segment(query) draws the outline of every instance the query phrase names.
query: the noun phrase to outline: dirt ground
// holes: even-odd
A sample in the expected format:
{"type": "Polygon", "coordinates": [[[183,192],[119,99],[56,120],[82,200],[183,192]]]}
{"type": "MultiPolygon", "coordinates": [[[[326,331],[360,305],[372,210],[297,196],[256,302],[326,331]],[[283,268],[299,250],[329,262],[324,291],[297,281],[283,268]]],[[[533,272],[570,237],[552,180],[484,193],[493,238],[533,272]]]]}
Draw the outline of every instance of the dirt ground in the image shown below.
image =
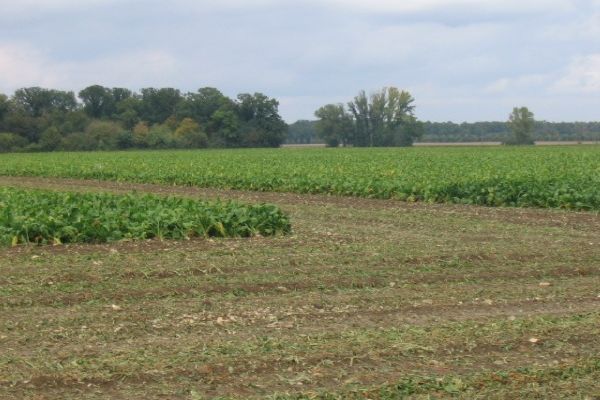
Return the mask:
{"type": "Polygon", "coordinates": [[[101,245],[33,246],[0,249],[0,399],[185,399],[240,398],[298,399],[499,398],[559,398],[596,399],[600,391],[600,216],[594,213],[402,203],[398,201],[112,183],[74,180],[0,177],[0,186],[34,187],[61,190],[137,192],[276,203],[292,216],[293,234],[275,238],[124,242],[101,245]]]}

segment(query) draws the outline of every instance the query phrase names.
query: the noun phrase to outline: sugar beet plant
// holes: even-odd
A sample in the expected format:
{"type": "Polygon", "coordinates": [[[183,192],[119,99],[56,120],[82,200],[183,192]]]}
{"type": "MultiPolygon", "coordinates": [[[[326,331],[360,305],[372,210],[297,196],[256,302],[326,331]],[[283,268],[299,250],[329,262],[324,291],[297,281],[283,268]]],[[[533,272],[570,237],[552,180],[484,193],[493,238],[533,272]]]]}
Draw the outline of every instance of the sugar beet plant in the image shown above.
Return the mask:
{"type": "Polygon", "coordinates": [[[525,148],[500,147],[496,148],[363,148],[335,149],[260,149],[188,151],[65,153],[31,154],[0,154],[0,175],[25,176],[46,176],[222,188],[263,191],[314,193],[380,198],[394,198],[409,201],[443,202],[495,206],[558,208],[585,210],[600,210],[600,146],[574,146],[570,147],[534,146],[525,148]]]}
{"type": "Polygon", "coordinates": [[[192,237],[247,237],[259,234],[264,236],[288,233],[291,229],[288,217],[276,206],[264,204],[258,205],[244,205],[233,202],[206,202],[182,198],[132,194],[120,195],[101,193],[74,193],[2,188],[0,192],[0,244],[15,245],[25,243],[97,243],[130,239],[184,239],[192,237]]]}

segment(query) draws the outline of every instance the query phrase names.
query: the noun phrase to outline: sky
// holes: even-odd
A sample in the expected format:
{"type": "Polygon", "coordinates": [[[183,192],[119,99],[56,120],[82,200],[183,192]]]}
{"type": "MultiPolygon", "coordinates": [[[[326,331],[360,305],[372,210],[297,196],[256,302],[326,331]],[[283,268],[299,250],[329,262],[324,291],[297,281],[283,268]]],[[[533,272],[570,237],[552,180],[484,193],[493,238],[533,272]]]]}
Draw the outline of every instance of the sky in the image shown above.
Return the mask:
{"type": "Polygon", "coordinates": [[[417,118],[425,121],[461,121],[505,120],[514,106],[528,106],[538,119],[552,121],[600,121],[600,0],[187,0],[0,0],[0,93],[10,94],[19,87],[37,86],[78,91],[93,84],[137,90],[144,87],[176,87],[185,92],[208,86],[217,88],[232,98],[239,93],[261,92],[280,101],[279,112],[288,123],[300,119],[314,119],[314,111],[324,104],[349,102],[360,90],[372,92],[391,85],[409,91],[415,98],[417,118]]]}

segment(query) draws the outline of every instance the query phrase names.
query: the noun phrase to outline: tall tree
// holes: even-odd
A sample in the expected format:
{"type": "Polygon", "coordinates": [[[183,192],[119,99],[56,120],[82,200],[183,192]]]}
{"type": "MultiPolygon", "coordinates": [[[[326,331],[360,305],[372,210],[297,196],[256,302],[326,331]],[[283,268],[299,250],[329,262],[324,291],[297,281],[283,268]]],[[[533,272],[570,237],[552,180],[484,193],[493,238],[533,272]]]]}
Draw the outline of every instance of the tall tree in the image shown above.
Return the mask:
{"type": "Polygon", "coordinates": [[[368,96],[365,91],[361,91],[348,105],[350,113],[346,113],[343,105],[327,105],[319,109],[315,114],[320,119],[317,123],[319,135],[334,146],[336,140],[346,142],[358,147],[387,146],[409,146],[423,134],[423,127],[414,115],[414,98],[406,91],[401,91],[394,87],[383,89],[368,96]]]}
{"type": "Polygon", "coordinates": [[[191,118],[195,120],[200,124],[204,124],[208,122],[213,114],[218,110],[228,105],[233,105],[232,101],[215,88],[209,87],[201,88],[196,92],[186,94],[178,107],[177,114],[179,118],[191,118]]]}
{"type": "Polygon", "coordinates": [[[154,88],[145,88],[141,90],[141,103],[142,119],[152,124],[163,123],[166,119],[175,114],[177,108],[182,99],[181,93],[178,89],[170,88],[162,88],[158,89],[154,88]]]}
{"type": "Polygon", "coordinates": [[[320,108],[315,112],[315,116],[320,119],[316,123],[316,131],[318,136],[325,141],[326,145],[330,147],[336,147],[341,144],[345,146],[352,135],[354,128],[352,118],[346,111],[343,104],[329,104],[320,108]]]}
{"type": "Polygon", "coordinates": [[[117,105],[120,102],[130,98],[134,95],[133,94],[131,90],[125,88],[115,87],[116,88],[112,88],[111,93],[114,101],[117,105]]]}
{"type": "Polygon", "coordinates": [[[411,145],[414,139],[414,134],[420,130],[405,129],[405,125],[417,123],[414,117],[414,98],[406,91],[401,91],[395,87],[383,88],[383,89],[368,96],[365,91],[361,91],[348,106],[353,116],[355,125],[355,136],[352,143],[356,146],[378,146],[411,145]]]}
{"type": "Polygon", "coordinates": [[[4,127],[4,117],[8,114],[10,107],[9,101],[7,96],[1,93],[0,94],[0,131],[2,131],[4,127]]]}
{"type": "Polygon", "coordinates": [[[509,117],[508,124],[514,136],[506,143],[520,145],[535,144],[532,135],[535,124],[534,114],[526,107],[515,107],[509,117]]]}
{"type": "Polygon", "coordinates": [[[283,121],[278,112],[278,107],[279,103],[276,99],[272,99],[261,93],[249,94],[245,93],[239,95],[237,104],[238,114],[242,123],[242,141],[245,146],[254,147],[277,147],[281,145],[285,139],[287,124],[283,121]]]}
{"type": "Polygon", "coordinates": [[[315,121],[303,120],[299,120],[289,125],[288,129],[286,143],[305,144],[309,144],[314,142],[317,138],[317,134],[315,125],[315,121]]]}
{"type": "Polygon", "coordinates": [[[93,85],[88,87],[87,87],[79,92],[79,97],[83,102],[84,106],[84,110],[91,118],[101,118],[113,115],[116,110],[116,102],[113,96],[111,89],[98,85],[93,85]]]}
{"type": "Polygon", "coordinates": [[[27,114],[33,117],[38,117],[47,112],[57,111],[61,112],[74,111],[77,107],[77,102],[73,92],[62,91],[37,87],[30,87],[16,90],[13,96],[13,100],[17,106],[21,107],[27,114]]]}
{"type": "Polygon", "coordinates": [[[374,141],[370,118],[369,117],[369,101],[365,91],[362,89],[352,102],[348,103],[348,107],[354,118],[355,131],[355,135],[352,139],[352,145],[362,147],[373,146],[374,141]]]}

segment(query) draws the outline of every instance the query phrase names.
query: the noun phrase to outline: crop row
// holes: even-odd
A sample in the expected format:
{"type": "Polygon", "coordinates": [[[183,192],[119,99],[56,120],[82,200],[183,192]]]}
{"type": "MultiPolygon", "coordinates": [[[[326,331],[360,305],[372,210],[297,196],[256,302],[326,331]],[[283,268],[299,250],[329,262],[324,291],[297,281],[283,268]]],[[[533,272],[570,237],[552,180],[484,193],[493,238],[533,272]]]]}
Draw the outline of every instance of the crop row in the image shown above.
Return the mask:
{"type": "Polygon", "coordinates": [[[264,236],[290,232],[289,218],[274,205],[243,205],[232,202],[206,202],[182,198],[132,194],[118,195],[103,193],[76,193],[0,188],[0,243],[6,245],[26,243],[96,243],[129,239],[147,239],[151,238],[182,239],[193,237],[246,237],[259,234],[264,236]]]}
{"type": "Polygon", "coordinates": [[[62,177],[208,187],[264,191],[312,193],[380,198],[395,198],[410,201],[445,202],[497,206],[539,207],[600,210],[600,146],[573,146],[569,147],[485,148],[336,149],[276,149],[181,151],[25,154],[0,155],[0,175],[62,177]]]}

